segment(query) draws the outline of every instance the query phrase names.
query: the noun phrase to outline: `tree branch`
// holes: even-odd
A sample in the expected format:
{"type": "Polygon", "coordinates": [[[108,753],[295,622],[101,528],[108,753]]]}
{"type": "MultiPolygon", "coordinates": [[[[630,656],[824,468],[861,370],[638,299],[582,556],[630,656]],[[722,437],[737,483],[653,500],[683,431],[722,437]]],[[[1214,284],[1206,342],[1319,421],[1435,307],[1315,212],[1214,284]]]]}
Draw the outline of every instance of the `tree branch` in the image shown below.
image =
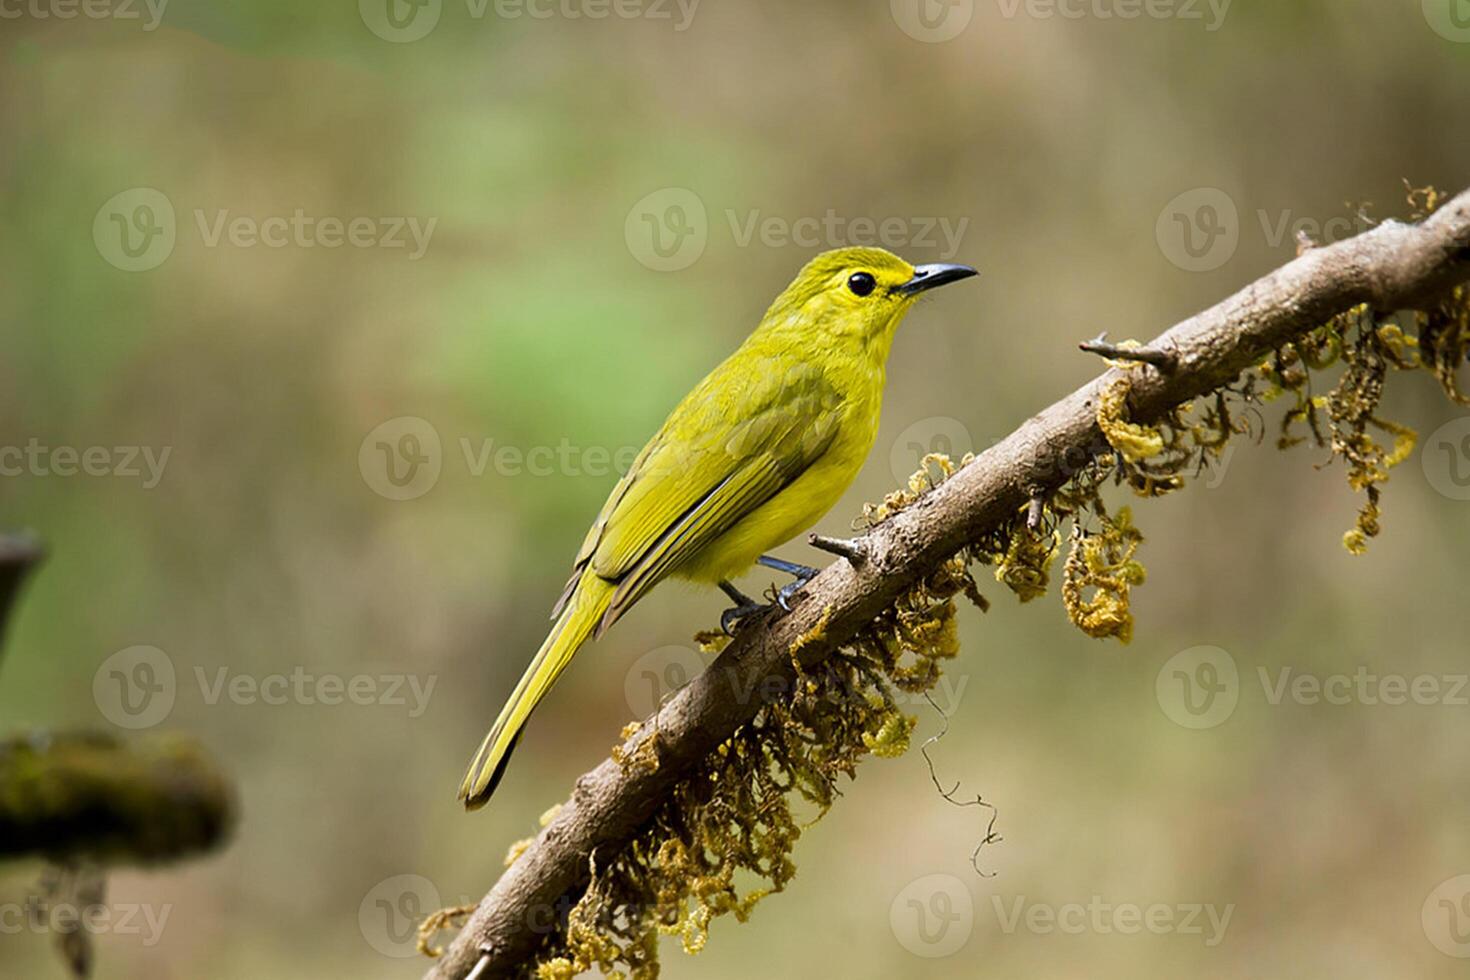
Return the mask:
{"type": "MultiPolygon", "coordinates": [[[[678,693],[629,741],[628,752],[643,738],[657,737],[658,769],[620,765],[610,758],[578,780],[571,799],[503,875],[429,974],[427,980],[475,980],[514,974],[540,949],[560,910],[585,888],[594,851],[605,860],[644,824],[677,783],[761,708],[761,702],[791,688],[793,650],[799,637],[802,662],[814,664],[851,639],[887,606],[963,547],[1014,520],[1032,499],[1056,489],[1098,456],[1112,451],[1095,422],[1102,391],[1121,374],[1115,368],[1046,409],[928,494],[860,538],[863,561],[836,561],[806,587],[794,612],[750,622],[710,668],[678,693]]],[[[1447,202],[1420,226],[1390,222],[1339,244],[1313,249],[1213,308],[1180,323],[1147,346],[1172,356],[1167,372],[1148,365],[1131,371],[1131,417],[1147,422],[1228,382],[1271,351],[1360,303],[1382,311],[1411,308],[1470,278],[1470,191],[1447,202]]]]}

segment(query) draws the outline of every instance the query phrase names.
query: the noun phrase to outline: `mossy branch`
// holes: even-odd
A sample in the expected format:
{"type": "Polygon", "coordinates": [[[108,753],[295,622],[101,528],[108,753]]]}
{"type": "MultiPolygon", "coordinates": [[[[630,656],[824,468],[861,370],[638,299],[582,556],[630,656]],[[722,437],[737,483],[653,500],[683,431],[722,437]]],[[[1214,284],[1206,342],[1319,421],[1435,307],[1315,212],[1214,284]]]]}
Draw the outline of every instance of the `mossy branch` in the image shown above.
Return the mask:
{"type": "Polygon", "coordinates": [[[1111,370],[1046,409],[936,487],[859,538],[863,561],[837,560],[807,587],[793,613],[751,623],[706,671],[665,704],[654,721],[639,727],[617,754],[625,760],[648,754],[644,741],[655,737],[657,766],[629,765],[610,758],[578,780],[571,798],[502,876],[428,975],[428,980],[474,980],[519,974],[546,945],[548,922],[587,888],[591,867],[616,854],[706,758],[756,715],[765,701],[791,691],[797,660],[807,669],[848,643],[893,603],[970,545],[1000,533],[1042,498],[1115,450],[1098,426],[1099,409],[1125,375],[1128,417],[1148,424],[1229,383],[1262,358],[1362,304],[1382,313],[1421,306],[1470,278],[1470,191],[1444,203],[1418,226],[1389,222],[1336,245],[1312,249],[1218,305],[1175,326],[1146,347],[1171,355],[1166,371],[1153,365],[1111,370]]]}
{"type": "Polygon", "coordinates": [[[234,800],[229,781],[194,740],[177,734],[151,734],[124,740],[103,733],[23,736],[0,741],[0,860],[35,857],[59,864],[154,865],[212,850],[224,840],[233,822],[234,800]]]}

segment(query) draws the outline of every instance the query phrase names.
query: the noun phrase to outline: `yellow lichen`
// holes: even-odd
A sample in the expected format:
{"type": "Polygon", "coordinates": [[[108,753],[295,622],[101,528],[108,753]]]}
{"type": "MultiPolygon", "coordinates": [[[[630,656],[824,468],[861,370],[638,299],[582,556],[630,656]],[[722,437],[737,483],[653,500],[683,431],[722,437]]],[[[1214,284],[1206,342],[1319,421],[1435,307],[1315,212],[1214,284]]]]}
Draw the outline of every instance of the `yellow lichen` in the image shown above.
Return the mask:
{"type": "Polygon", "coordinates": [[[642,722],[634,721],[625,725],[620,734],[620,742],[611,747],[610,756],[626,773],[638,769],[648,772],[658,771],[659,765],[657,750],[658,733],[656,731],[638,741],[630,753],[625,747],[626,743],[642,729],[642,722]]]}
{"type": "Polygon", "coordinates": [[[866,748],[876,756],[886,758],[894,758],[906,754],[910,745],[910,736],[917,723],[917,717],[907,716],[893,709],[882,715],[877,731],[863,734],[862,739],[866,748]]]}
{"type": "Polygon", "coordinates": [[[1132,525],[1130,509],[1124,506],[1112,520],[1104,518],[1102,530],[1094,535],[1075,531],[1072,548],[1064,567],[1063,600],[1072,622],[1090,636],[1098,638],[1114,637],[1124,644],[1131,642],[1134,621],[1129,606],[1130,589],[1145,582],[1145,569],[1134,557],[1143,537],[1132,525]]]}
{"type": "Polygon", "coordinates": [[[1055,532],[1040,534],[1023,526],[1011,535],[1008,547],[997,563],[995,579],[1016,594],[1023,604],[1045,595],[1049,585],[1050,569],[1060,545],[1060,536],[1055,532]]]}
{"type": "Polygon", "coordinates": [[[1097,422],[1109,444],[1129,462],[1138,463],[1160,454],[1164,449],[1164,438],[1158,429],[1146,427],[1127,420],[1127,399],[1131,384],[1126,377],[1119,377],[1105,388],[1097,407],[1097,422]]]}
{"type": "Polygon", "coordinates": [[[477,907],[473,903],[438,910],[428,915],[418,926],[416,938],[416,949],[420,954],[430,958],[436,958],[442,955],[444,948],[433,943],[438,932],[445,930],[458,930],[462,927],[477,907]]]}

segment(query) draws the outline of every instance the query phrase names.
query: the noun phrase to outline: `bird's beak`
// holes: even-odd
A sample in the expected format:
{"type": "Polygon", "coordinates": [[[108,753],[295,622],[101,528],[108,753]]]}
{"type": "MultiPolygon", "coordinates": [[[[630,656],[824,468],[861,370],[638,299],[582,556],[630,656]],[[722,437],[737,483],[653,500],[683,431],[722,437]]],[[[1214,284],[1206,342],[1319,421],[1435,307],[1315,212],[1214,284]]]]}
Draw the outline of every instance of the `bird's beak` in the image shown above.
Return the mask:
{"type": "Polygon", "coordinates": [[[913,277],[906,282],[894,287],[891,292],[905,296],[912,296],[943,285],[978,275],[978,270],[965,265],[940,263],[916,265],[913,277]]]}

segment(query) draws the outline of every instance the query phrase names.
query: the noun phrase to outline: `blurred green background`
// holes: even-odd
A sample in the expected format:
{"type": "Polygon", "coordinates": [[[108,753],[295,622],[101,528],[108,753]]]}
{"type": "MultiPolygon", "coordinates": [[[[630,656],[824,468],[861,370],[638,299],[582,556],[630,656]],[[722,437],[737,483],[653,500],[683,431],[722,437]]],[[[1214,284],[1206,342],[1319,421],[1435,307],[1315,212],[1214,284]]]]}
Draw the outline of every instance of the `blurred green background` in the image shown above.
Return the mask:
{"type": "MultiPolygon", "coordinates": [[[[688,637],[717,621],[723,596],[666,586],[582,657],[535,718],[493,806],[467,817],[453,799],[461,768],[543,634],[570,559],[624,460],[692,384],[738,343],[809,255],[885,226],[890,246],[915,261],[967,261],[984,272],[913,313],[893,352],[882,433],[862,478],[821,527],[835,534],[909,472],[922,448],[981,449],[1100,369],[1075,343],[1102,330],[1145,339],[1292,257],[1297,224],[1339,238],[1365,202],[1379,218],[1402,213],[1403,179],[1459,191],[1470,174],[1470,13],[1459,0],[1160,3],[1031,4],[997,0],[656,4],[296,3],[169,3],[157,24],[145,6],[64,19],[55,0],[0,5],[0,447],[106,447],[109,476],[29,462],[0,478],[0,525],[35,529],[53,552],[16,613],[0,675],[2,730],[156,724],[197,734],[238,776],[244,820],[227,852],[174,870],[114,875],[109,902],[168,916],[160,931],[99,936],[100,978],[414,977],[410,916],[479,896],[498,874],[505,848],[608,751],[620,726],[695,660],[688,637]],[[365,680],[363,704],[218,693],[220,680],[271,686],[272,675],[365,680]],[[118,699],[139,658],[173,669],[173,686],[139,716],[118,699]],[[121,446],[169,454],[159,480],[129,475],[121,446]]],[[[968,863],[984,821],[938,799],[920,754],[866,764],[844,799],[798,846],[799,878],[743,926],[722,920],[697,958],[666,947],[666,976],[1002,977],[1464,976],[1470,921],[1470,707],[1449,691],[1466,670],[1465,562],[1470,516],[1455,437],[1470,425],[1424,378],[1393,384],[1386,413],[1439,441],[1399,470],[1386,492],[1384,536],[1356,560],[1338,543],[1358,504],[1323,452],[1238,443],[1226,466],[1178,496],[1135,506],[1152,580],[1136,593],[1137,637],[1129,648],[1089,640],[1070,627],[1055,595],[1023,608],[987,578],[992,612],[963,611],[963,654],[950,673],[950,732],[933,752],[943,778],[997,805],[1002,842],[968,863]],[[1189,729],[1167,695],[1170,657],[1203,645],[1222,648],[1238,670],[1233,713],[1189,729]],[[1441,681],[1437,704],[1271,702],[1280,678],[1359,672],[1441,681]],[[1069,905],[1172,909],[1174,928],[1123,934],[1116,913],[1074,917],[1069,905]],[[1196,903],[1231,912],[1222,936],[1183,915],[1196,903]]],[[[0,936],[0,977],[61,976],[46,934],[13,927],[0,936]]],[[[0,909],[22,902],[39,868],[0,868],[0,909]]]]}

